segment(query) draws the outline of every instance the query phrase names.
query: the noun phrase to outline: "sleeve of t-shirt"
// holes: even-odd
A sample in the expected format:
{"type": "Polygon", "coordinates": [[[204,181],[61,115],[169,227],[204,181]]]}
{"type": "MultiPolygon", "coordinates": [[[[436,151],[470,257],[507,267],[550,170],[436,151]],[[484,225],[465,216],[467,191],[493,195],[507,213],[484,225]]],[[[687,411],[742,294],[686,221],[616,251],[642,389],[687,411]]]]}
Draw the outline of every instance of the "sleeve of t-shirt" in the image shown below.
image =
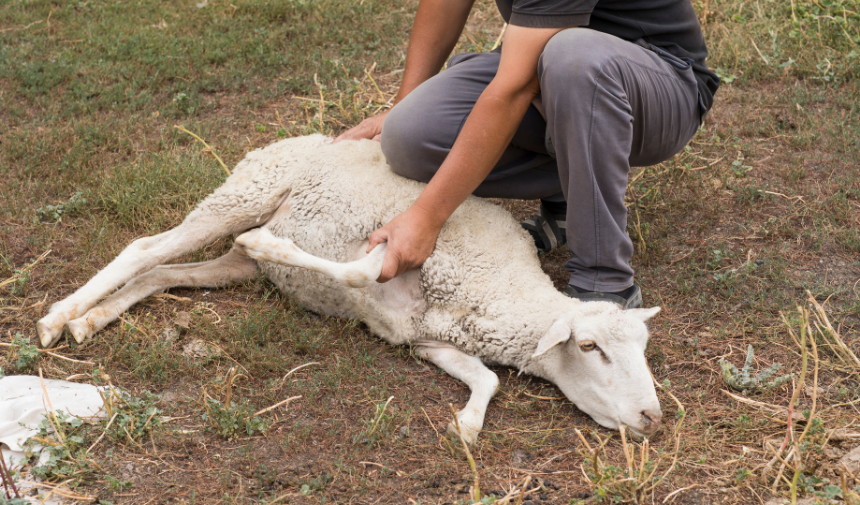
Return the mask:
{"type": "Polygon", "coordinates": [[[509,23],[516,26],[539,28],[567,28],[588,25],[592,12],[598,0],[510,0],[506,2],[502,0],[497,4],[508,3],[511,9],[509,23]]]}

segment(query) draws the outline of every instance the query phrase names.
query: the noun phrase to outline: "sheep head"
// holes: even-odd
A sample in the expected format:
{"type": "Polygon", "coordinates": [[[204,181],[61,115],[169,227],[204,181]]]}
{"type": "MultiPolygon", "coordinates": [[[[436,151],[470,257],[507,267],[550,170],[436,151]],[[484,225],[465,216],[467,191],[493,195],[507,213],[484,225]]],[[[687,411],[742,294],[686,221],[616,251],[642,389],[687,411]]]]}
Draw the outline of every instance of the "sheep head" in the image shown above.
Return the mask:
{"type": "Polygon", "coordinates": [[[660,308],[622,310],[610,302],[590,302],[581,304],[575,311],[563,315],[554,322],[546,334],[542,337],[532,358],[538,360],[544,377],[553,382],[579,409],[588,414],[599,424],[617,430],[623,423],[636,435],[644,437],[653,435],[660,426],[662,413],[644,353],[648,338],[648,332],[645,322],[659,312],[660,308]]]}

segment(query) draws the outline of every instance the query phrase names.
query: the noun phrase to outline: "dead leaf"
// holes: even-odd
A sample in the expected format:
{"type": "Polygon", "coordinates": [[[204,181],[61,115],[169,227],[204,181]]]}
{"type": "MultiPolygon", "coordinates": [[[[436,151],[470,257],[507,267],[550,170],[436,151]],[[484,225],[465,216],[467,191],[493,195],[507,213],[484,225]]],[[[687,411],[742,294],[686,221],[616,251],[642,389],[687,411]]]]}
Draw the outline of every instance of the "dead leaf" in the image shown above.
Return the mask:
{"type": "Polygon", "coordinates": [[[174,322],[174,324],[183,328],[188,329],[190,328],[191,320],[191,314],[185,311],[181,311],[177,313],[177,316],[174,322]]]}
{"type": "Polygon", "coordinates": [[[219,350],[203,341],[198,339],[196,339],[183,346],[183,355],[192,358],[205,358],[218,356],[221,354],[219,350]]]}
{"type": "Polygon", "coordinates": [[[840,465],[845,467],[849,472],[855,475],[860,474],[860,446],[858,446],[840,458],[839,463],[840,465]]]}

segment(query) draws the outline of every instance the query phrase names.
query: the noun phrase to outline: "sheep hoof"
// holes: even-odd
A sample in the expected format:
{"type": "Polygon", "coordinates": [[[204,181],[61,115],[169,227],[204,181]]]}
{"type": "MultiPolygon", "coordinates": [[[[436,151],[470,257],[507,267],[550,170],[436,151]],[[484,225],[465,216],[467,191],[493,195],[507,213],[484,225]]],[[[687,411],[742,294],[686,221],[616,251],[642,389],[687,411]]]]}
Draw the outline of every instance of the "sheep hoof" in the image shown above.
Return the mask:
{"type": "Polygon", "coordinates": [[[59,340],[62,333],[63,325],[63,320],[56,321],[56,317],[49,315],[37,322],[37,333],[43,348],[49,348],[54,346],[59,340]]]}
{"type": "Polygon", "coordinates": [[[301,252],[290,239],[275,237],[267,228],[255,228],[240,235],[235,239],[233,249],[238,253],[252,259],[272,262],[288,266],[306,267],[303,263],[295,261],[295,256],[301,252]]]}
{"type": "Polygon", "coordinates": [[[244,256],[254,259],[253,240],[251,233],[255,230],[252,230],[252,232],[247,232],[240,235],[234,240],[233,249],[236,252],[244,256]]]}
{"type": "Polygon", "coordinates": [[[94,333],[89,323],[83,318],[79,318],[69,322],[67,326],[78,344],[82,344],[91,338],[94,333]]]}
{"type": "Polygon", "coordinates": [[[458,434],[457,428],[453,422],[448,423],[446,431],[447,435],[455,440],[459,439],[461,435],[466,444],[471,447],[475,445],[478,435],[478,430],[474,430],[464,425],[465,424],[460,420],[460,433],[458,434]]]}

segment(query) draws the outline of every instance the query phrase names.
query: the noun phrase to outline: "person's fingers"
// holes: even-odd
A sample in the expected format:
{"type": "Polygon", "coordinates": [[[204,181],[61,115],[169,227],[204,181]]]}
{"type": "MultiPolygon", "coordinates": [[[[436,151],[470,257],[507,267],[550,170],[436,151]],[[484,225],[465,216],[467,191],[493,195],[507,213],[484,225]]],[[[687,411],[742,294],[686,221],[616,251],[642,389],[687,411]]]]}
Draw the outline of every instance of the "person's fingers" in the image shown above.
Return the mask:
{"type": "Polygon", "coordinates": [[[379,142],[381,142],[381,134],[378,134],[374,136],[372,140],[379,142]]]}
{"type": "Polygon", "coordinates": [[[360,128],[360,124],[359,126],[346,131],[336,138],[332,143],[336,143],[342,140],[354,140],[362,137],[357,134],[356,130],[360,128]]]}
{"type": "Polygon", "coordinates": [[[400,259],[398,254],[394,253],[390,250],[388,250],[385,256],[382,269],[380,275],[377,280],[377,282],[382,283],[388,282],[390,280],[399,275],[400,263],[400,259]]]}
{"type": "Polygon", "coordinates": [[[371,234],[369,238],[369,244],[366,253],[370,253],[378,244],[383,243],[388,241],[388,234],[387,230],[382,229],[378,229],[371,234]]]}
{"type": "Polygon", "coordinates": [[[379,140],[384,120],[387,112],[379,115],[368,118],[363,121],[358,125],[348,130],[334,139],[333,144],[343,140],[353,140],[368,139],[379,140]]]}
{"type": "Polygon", "coordinates": [[[335,139],[334,143],[338,142],[342,140],[353,140],[365,138],[369,138],[369,133],[366,122],[363,122],[358,125],[350,129],[343,133],[335,139]]]}
{"type": "Polygon", "coordinates": [[[332,143],[336,143],[340,141],[345,139],[346,135],[348,134],[350,130],[346,130],[348,131],[342,133],[334,139],[332,143]]]}

